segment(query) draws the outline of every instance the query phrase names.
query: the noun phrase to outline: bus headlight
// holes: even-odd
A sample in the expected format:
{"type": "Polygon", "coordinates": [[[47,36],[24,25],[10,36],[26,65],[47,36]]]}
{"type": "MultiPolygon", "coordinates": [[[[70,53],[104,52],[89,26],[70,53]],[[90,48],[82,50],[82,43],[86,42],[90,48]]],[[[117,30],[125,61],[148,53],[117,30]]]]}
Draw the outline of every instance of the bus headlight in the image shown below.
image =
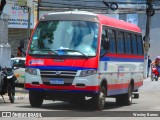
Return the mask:
{"type": "Polygon", "coordinates": [[[33,68],[26,68],[25,71],[26,72],[32,75],[37,75],[37,69],[33,68]]]}
{"type": "Polygon", "coordinates": [[[80,74],[80,77],[83,77],[88,76],[94,74],[98,73],[97,72],[97,70],[82,70],[80,74]]]}

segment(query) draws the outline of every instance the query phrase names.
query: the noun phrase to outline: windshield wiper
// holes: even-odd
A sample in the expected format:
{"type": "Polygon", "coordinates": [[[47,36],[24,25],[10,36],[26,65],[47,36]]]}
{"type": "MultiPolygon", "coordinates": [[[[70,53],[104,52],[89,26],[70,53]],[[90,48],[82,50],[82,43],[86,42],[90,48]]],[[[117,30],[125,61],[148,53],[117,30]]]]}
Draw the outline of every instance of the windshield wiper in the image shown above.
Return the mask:
{"type": "Polygon", "coordinates": [[[56,52],[56,50],[44,49],[42,50],[47,51],[48,51],[52,52],[59,57],[62,58],[62,56],[56,52]]]}
{"type": "MultiPolygon", "coordinates": [[[[45,51],[52,52],[59,57],[62,58],[62,56],[58,54],[55,50],[45,49],[40,49],[38,50],[42,52],[45,51]]],[[[41,55],[48,55],[46,54],[38,54],[41,55]]]]}
{"type": "Polygon", "coordinates": [[[80,53],[86,58],[88,57],[82,52],[78,50],[68,49],[61,49],[59,50],[70,52],[76,52],[80,53]]]}

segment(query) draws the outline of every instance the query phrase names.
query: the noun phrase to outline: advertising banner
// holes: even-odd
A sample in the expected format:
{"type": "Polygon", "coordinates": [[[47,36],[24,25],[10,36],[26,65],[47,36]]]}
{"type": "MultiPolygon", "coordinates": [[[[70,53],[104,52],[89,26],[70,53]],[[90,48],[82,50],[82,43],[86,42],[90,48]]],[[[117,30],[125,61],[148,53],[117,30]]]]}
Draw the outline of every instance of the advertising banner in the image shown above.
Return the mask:
{"type": "MultiPolygon", "coordinates": [[[[16,0],[12,1],[14,0],[7,0],[7,3],[4,8],[3,13],[8,14],[9,16],[8,24],[8,28],[27,28],[28,26],[28,8],[26,7],[22,7],[18,6],[17,2],[16,0]]],[[[33,28],[34,26],[34,16],[32,11],[31,9],[30,24],[30,28],[33,28]]]]}

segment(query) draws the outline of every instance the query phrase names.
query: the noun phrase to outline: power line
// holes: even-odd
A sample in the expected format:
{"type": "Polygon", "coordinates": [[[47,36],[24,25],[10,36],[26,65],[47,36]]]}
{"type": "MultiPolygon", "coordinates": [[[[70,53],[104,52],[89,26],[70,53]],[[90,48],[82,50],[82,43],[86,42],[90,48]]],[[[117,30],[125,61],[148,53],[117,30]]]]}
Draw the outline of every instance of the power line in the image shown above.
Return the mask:
{"type": "MultiPolygon", "coordinates": [[[[88,1],[82,0],[84,1],[70,0],[72,1],[67,0],[63,0],[59,1],[55,0],[57,1],[52,0],[54,1],[50,1],[46,2],[48,1],[46,0],[47,1],[41,0],[43,2],[40,2],[40,7],[47,7],[47,5],[51,6],[52,5],[56,5],[53,7],[58,7],[62,6],[66,7],[66,6],[71,8],[72,7],[99,7],[106,8],[106,7],[103,3],[103,1],[94,1],[92,0],[88,1]]],[[[121,5],[123,5],[127,4],[132,5],[140,5],[138,4],[146,5],[146,2],[114,2],[121,5]]],[[[160,5],[160,1],[156,1],[157,4],[154,6],[156,6],[160,5]]],[[[106,3],[114,3],[112,2],[107,2],[104,0],[106,3]]]]}
{"type": "MultiPolygon", "coordinates": [[[[110,4],[114,2],[114,0],[112,0],[113,2],[105,0],[80,0],[82,1],[76,0],[58,0],[60,1],[54,0],[41,0],[39,4],[39,8],[47,8],[47,7],[52,9],[52,6],[55,10],[56,8],[58,9],[66,8],[71,9],[88,10],[108,10],[110,6],[107,7],[103,2],[107,2],[105,3],[110,4]]],[[[120,11],[124,11],[125,13],[125,10],[132,11],[130,10],[135,11],[145,11],[147,7],[146,0],[145,1],[141,1],[127,2],[122,0],[118,2],[115,2],[118,6],[119,13],[120,11]]],[[[157,2],[157,6],[159,5],[158,9],[156,6],[156,8],[154,7],[155,10],[160,10],[160,1],[154,1],[154,3],[157,2]]]]}

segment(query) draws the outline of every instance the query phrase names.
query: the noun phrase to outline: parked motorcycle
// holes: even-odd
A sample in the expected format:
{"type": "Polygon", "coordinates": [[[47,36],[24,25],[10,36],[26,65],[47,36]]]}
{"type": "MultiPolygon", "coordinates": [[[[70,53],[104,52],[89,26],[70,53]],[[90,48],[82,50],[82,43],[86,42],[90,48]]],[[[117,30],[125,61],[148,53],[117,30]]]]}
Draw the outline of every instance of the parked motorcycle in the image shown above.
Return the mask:
{"type": "Polygon", "coordinates": [[[155,66],[151,66],[151,80],[154,81],[152,80],[158,81],[159,76],[159,72],[157,67],[155,66]]]}
{"type": "Polygon", "coordinates": [[[15,84],[16,76],[14,76],[13,71],[13,69],[11,68],[4,68],[0,70],[0,94],[3,98],[3,94],[4,96],[7,92],[8,93],[9,99],[11,103],[14,103],[15,89],[15,84]]]}

